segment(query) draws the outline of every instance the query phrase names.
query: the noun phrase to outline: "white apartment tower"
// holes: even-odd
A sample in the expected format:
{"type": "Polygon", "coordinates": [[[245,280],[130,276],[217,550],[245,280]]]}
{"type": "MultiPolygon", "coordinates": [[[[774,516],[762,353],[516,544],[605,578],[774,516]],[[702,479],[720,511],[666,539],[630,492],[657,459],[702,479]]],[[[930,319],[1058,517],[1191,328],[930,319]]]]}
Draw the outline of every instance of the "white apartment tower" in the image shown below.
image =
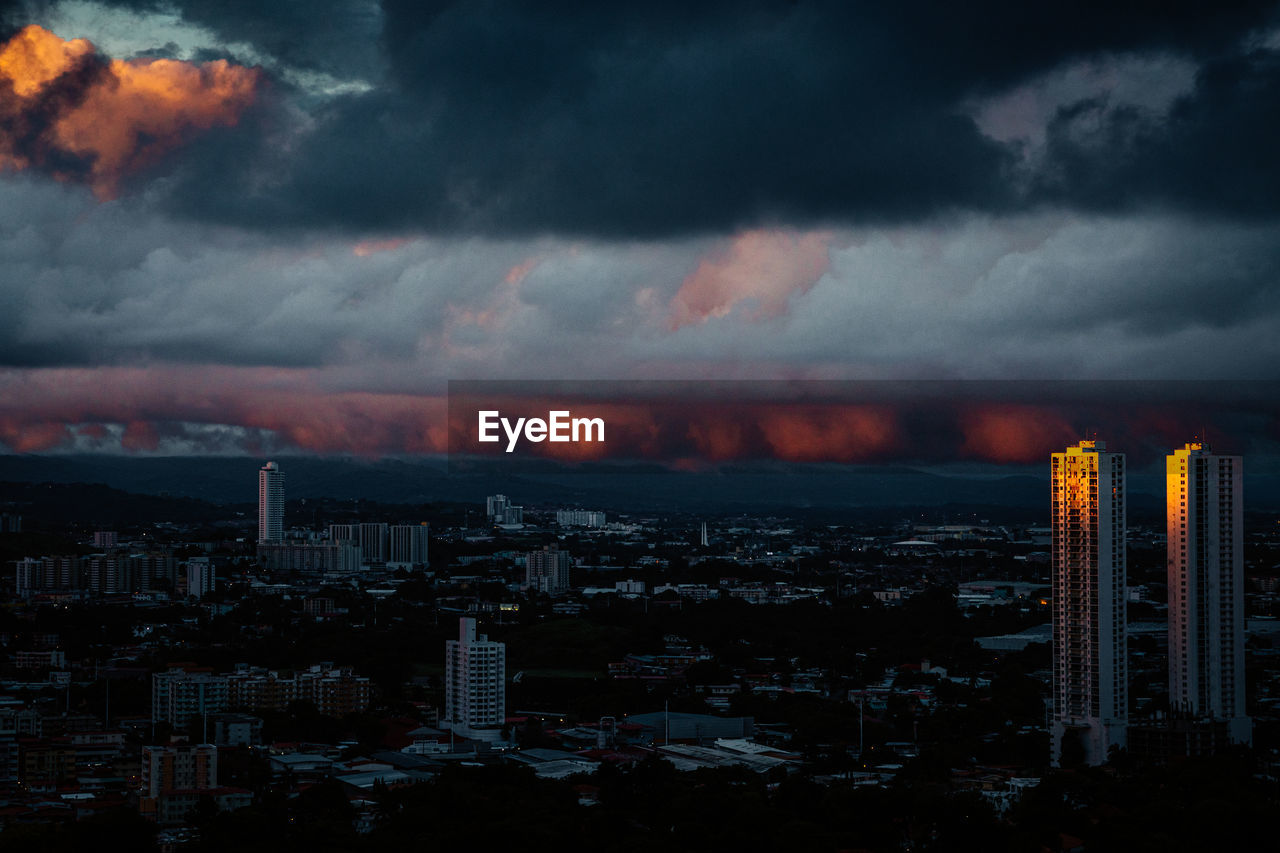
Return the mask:
{"type": "Polygon", "coordinates": [[[1125,455],[1107,452],[1102,441],[1083,441],[1061,453],[1052,453],[1051,472],[1053,631],[1053,705],[1051,731],[1051,763],[1057,767],[1067,754],[1079,757],[1082,746],[1085,764],[1098,765],[1106,762],[1110,748],[1126,746],[1128,707],[1127,636],[1125,595],[1126,573],[1125,455]]]}
{"type": "Polygon", "coordinates": [[[269,462],[259,470],[259,508],[258,541],[281,541],[283,537],[284,491],[284,476],[275,462],[269,462]]]}
{"type": "Polygon", "coordinates": [[[1171,708],[1199,718],[1227,722],[1231,742],[1252,743],[1252,722],[1246,713],[1244,647],[1243,508],[1242,457],[1215,454],[1202,443],[1189,443],[1166,458],[1169,685],[1171,708]]]}
{"type": "Polygon", "coordinates": [[[476,634],[476,619],[462,616],[459,620],[459,638],[446,643],[445,718],[444,725],[465,737],[487,740],[496,740],[505,721],[505,645],[476,634]]]}

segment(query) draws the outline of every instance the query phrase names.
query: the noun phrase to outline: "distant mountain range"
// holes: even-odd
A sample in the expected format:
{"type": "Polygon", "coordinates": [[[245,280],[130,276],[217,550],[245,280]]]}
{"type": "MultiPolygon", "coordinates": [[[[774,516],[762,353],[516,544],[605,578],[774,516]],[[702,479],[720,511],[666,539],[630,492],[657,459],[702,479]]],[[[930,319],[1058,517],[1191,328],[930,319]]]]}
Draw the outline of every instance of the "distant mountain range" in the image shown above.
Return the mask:
{"type": "MultiPolygon", "coordinates": [[[[697,472],[670,471],[651,465],[602,465],[568,471],[552,464],[510,472],[486,466],[460,473],[438,458],[386,458],[377,460],[307,456],[274,457],[285,473],[287,499],[318,498],[420,504],[446,502],[481,503],[488,494],[502,493],[525,505],[574,505],[613,511],[654,511],[700,513],[835,511],[852,508],[917,508],[980,513],[986,508],[1029,520],[1048,520],[1048,467],[955,466],[943,467],[816,465],[778,463],[738,464],[697,472]]],[[[152,457],[52,455],[0,455],[0,483],[99,483],[134,494],[197,498],[215,504],[256,504],[257,470],[267,460],[247,457],[152,457]]],[[[1163,507],[1161,471],[1130,472],[1130,518],[1159,517],[1163,507]]],[[[1247,509],[1261,511],[1280,509],[1280,476],[1262,474],[1246,478],[1247,509]]]]}

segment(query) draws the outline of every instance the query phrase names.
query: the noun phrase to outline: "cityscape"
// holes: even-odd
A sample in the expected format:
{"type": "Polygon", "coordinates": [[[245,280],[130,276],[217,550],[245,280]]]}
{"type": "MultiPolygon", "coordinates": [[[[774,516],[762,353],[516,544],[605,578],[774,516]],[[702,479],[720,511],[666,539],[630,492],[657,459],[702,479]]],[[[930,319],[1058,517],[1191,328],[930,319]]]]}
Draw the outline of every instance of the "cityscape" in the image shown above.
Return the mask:
{"type": "Polygon", "coordinates": [[[428,507],[290,498],[288,465],[269,460],[258,469],[256,514],[229,504],[189,523],[141,521],[104,531],[85,521],[55,526],[6,503],[5,555],[52,542],[61,546],[11,559],[4,583],[0,709],[0,833],[33,844],[77,837],[58,828],[88,824],[167,850],[211,850],[253,832],[262,844],[302,839],[289,824],[323,809],[325,832],[349,850],[440,831],[414,810],[444,808],[457,789],[500,789],[516,803],[556,797],[562,820],[641,843],[657,842],[651,815],[629,829],[605,829],[644,800],[676,821],[705,820],[662,797],[692,797],[699,809],[735,809],[731,790],[780,816],[794,795],[844,806],[809,815],[804,844],[833,849],[947,848],[1072,850],[1126,835],[1141,809],[1113,816],[1098,786],[1143,785],[1189,773],[1204,784],[1233,786],[1260,806],[1239,831],[1263,827],[1280,770],[1280,669],[1274,658],[1280,627],[1280,534],[1273,514],[1246,511],[1245,459],[1190,441],[1165,457],[1165,515],[1127,512],[1126,454],[1090,438],[1051,453],[1042,519],[894,517],[695,517],[545,505],[531,494],[428,507]]]}
{"type": "Polygon", "coordinates": [[[1280,803],[1280,7],[1280,0],[1203,3],[849,3],[836,0],[562,3],[521,0],[0,0],[0,852],[260,853],[515,848],[591,853],[798,851],[818,853],[1192,853],[1272,849],[1280,803]]]}

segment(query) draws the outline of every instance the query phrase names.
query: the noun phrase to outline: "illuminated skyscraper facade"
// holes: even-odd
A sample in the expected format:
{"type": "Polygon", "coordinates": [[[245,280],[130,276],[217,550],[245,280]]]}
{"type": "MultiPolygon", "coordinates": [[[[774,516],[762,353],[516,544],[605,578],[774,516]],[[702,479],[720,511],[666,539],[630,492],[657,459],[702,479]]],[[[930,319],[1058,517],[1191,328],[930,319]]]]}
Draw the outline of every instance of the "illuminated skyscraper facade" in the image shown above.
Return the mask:
{"type": "Polygon", "coordinates": [[[1251,743],[1253,725],[1246,713],[1244,650],[1243,505],[1242,458],[1215,454],[1201,443],[1189,443],[1166,458],[1169,683],[1171,708],[1195,717],[1228,723],[1229,738],[1235,743],[1251,743]]]}
{"type": "Polygon", "coordinates": [[[1112,747],[1125,747],[1128,715],[1128,689],[1125,587],[1126,572],[1125,455],[1107,452],[1103,441],[1083,441],[1061,453],[1052,453],[1053,708],[1051,730],[1051,762],[1056,766],[1081,760],[1090,765],[1104,764],[1112,747]]]}
{"type": "Polygon", "coordinates": [[[265,542],[283,540],[284,488],[284,476],[275,462],[269,462],[259,470],[258,533],[258,541],[265,542]]]}

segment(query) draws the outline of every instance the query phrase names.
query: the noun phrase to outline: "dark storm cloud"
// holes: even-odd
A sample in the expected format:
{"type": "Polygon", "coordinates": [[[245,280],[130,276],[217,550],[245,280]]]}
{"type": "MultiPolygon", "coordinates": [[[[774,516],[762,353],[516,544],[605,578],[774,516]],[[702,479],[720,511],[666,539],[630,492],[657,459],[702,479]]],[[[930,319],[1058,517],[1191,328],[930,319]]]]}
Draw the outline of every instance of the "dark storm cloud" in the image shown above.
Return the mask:
{"type": "MultiPolygon", "coordinates": [[[[1229,54],[1247,33],[1273,20],[1274,3],[1202,4],[929,4],[756,3],[532,4],[505,2],[433,4],[387,1],[381,9],[381,48],[387,72],[369,92],[338,97],[310,117],[316,123],[287,148],[269,144],[211,168],[196,163],[171,186],[174,202],[190,214],[281,224],[498,233],[560,232],[634,236],[720,230],[767,222],[902,221],[953,208],[1009,211],[1027,204],[1017,148],[986,137],[961,109],[963,99],[999,93],[1064,63],[1109,52],[1171,52],[1201,61],[1229,54]]],[[[301,63],[340,71],[336,56],[368,51],[358,28],[343,29],[353,15],[368,24],[367,4],[336,4],[316,12],[310,4],[232,5],[179,3],[187,18],[301,63]]],[[[1222,92],[1243,124],[1275,104],[1247,86],[1222,92]]],[[[1087,200],[1092,181],[1060,156],[1051,162],[1068,201],[1087,200]]],[[[1168,182],[1212,179],[1132,175],[1135,197],[1178,197],[1168,182]]],[[[1140,134],[1126,155],[1141,162],[1151,141],[1140,134]]],[[[1087,159],[1106,157],[1105,141],[1087,159]]]]}
{"type": "Polygon", "coordinates": [[[1103,100],[1087,100],[1062,108],[1050,125],[1047,142],[1047,164],[1036,191],[1048,200],[1116,211],[1152,202],[1230,215],[1274,216],[1280,203],[1280,98],[1280,52],[1259,48],[1246,54],[1210,62],[1200,71],[1193,91],[1175,102],[1168,115],[1156,117],[1132,108],[1111,106],[1103,100]]]}

